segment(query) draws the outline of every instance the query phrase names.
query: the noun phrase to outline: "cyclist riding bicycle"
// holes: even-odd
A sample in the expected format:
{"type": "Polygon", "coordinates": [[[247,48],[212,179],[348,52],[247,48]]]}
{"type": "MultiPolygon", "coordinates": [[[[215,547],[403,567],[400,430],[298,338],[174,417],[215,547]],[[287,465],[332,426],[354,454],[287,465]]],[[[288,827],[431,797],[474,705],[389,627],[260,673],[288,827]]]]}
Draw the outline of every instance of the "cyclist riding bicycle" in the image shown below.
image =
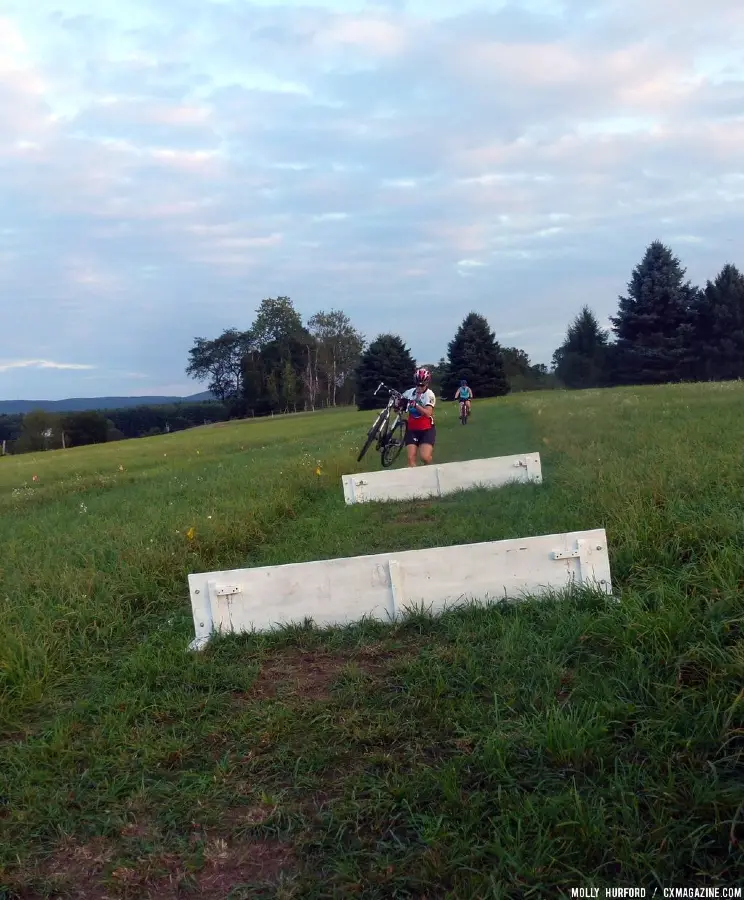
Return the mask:
{"type": "Polygon", "coordinates": [[[473,393],[471,389],[467,384],[467,379],[462,379],[459,387],[456,392],[455,397],[459,402],[465,402],[468,415],[470,415],[471,407],[471,402],[473,398],[473,393]]]}
{"type": "Polygon", "coordinates": [[[425,368],[419,368],[415,374],[415,386],[402,394],[399,408],[408,413],[404,441],[406,447],[409,467],[416,467],[417,446],[421,461],[426,465],[431,464],[436,436],[434,417],[435,395],[429,388],[431,381],[431,373],[425,368]]]}

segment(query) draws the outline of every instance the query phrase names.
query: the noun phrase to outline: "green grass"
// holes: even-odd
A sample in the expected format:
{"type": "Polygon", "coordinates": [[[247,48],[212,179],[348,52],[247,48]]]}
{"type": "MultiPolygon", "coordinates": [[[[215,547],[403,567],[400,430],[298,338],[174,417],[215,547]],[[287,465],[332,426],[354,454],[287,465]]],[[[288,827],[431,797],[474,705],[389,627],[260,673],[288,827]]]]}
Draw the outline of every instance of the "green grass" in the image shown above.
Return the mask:
{"type": "Polygon", "coordinates": [[[239,423],[79,450],[0,459],[0,897],[421,898],[559,897],[573,886],[734,885],[744,878],[744,635],[744,494],[742,386],[726,384],[596,392],[531,394],[475,404],[470,425],[460,427],[455,404],[441,405],[436,461],[541,450],[545,484],[458,495],[433,502],[344,507],[340,475],[380,465],[373,455],[357,466],[355,456],[371,416],[343,411],[239,423]],[[190,572],[506,538],[605,526],[619,605],[590,595],[411,618],[394,626],[366,624],[342,630],[289,629],[273,635],[227,637],[195,656],[183,651],[193,634],[186,578],[190,572]]]}

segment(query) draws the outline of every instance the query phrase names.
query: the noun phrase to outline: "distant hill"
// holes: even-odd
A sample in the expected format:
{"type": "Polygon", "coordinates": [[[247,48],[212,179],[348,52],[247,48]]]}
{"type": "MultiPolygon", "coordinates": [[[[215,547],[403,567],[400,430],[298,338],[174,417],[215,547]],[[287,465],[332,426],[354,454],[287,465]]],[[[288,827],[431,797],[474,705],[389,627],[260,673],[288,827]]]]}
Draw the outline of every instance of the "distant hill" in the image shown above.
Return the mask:
{"type": "Polygon", "coordinates": [[[209,391],[205,391],[185,397],[169,396],[140,396],[118,397],[72,398],[57,401],[39,400],[26,400],[0,401],[0,414],[23,414],[35,409],[41,409],[46,411],[59,413],[92,410],[117,409],[144,405],[151,406],[178,403],[193,403],[206,402],[215,399],[209,391]]]}

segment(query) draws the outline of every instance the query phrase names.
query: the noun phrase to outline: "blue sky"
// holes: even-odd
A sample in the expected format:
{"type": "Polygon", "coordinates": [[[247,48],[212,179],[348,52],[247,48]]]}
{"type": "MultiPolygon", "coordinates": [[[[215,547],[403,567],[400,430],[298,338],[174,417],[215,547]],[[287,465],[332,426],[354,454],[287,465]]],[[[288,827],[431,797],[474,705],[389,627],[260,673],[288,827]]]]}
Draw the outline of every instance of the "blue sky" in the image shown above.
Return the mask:
{"type": "Polygon", "coordinates": [[[570,320],[586,302],[606,321],[649,242],[659,237],[673,246],[694,281],[703,283],[729,261],[744,266],[744,7],[738,0],[537,0],[507,3],[440,0],[277,2],[142,0],[4,0],[0,19],[0,399],[194,392],[202,387],[184,376],[187,354],[195,336],[214,337],[227,327],[249,327],[262,296],[289,295],[305,318],[320,309],[343,308],[369,339],[387,329],[401,333],[420,362],[437,360],[465,314],[473,308],[487,316],[501,343],[525,348],[534,361],[548,362],[570,320]]]}

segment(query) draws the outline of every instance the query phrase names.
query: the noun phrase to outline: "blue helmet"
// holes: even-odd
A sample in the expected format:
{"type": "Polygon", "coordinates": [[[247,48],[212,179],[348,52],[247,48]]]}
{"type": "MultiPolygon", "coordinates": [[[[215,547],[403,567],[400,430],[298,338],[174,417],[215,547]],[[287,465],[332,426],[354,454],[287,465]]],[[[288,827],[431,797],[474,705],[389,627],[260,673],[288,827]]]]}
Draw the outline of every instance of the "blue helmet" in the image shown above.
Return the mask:
{"type": "Polygon", "coordinates": [[[467,384],[467,383],[466,379],[461,379],[460,384],[462,386],[466,386],[467,384]]]}

